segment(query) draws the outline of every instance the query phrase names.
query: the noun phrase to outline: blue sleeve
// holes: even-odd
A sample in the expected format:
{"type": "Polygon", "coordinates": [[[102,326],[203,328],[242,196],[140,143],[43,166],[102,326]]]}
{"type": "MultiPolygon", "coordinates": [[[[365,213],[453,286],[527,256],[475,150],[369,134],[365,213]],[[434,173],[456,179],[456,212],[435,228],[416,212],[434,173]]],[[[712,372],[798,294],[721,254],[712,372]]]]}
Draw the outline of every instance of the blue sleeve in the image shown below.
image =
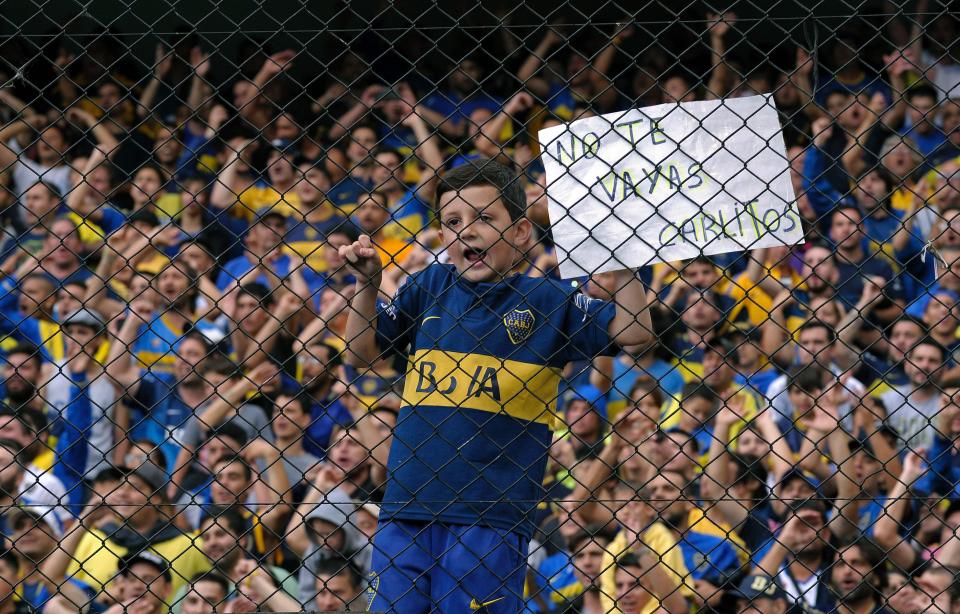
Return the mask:
{"type": "Polygon", "coordinates": [[[85,374],[69,373],[73,383],[70,390],[70,400],[64,412],[63,430],[56,444],[56,461],[54,465],[54,475],[60,479],[66,489],[68,510],[75,516],[79,515],[85,496],[83,480],[89,452],[88,435],[93,422],[93,410],[87,391],[88,385],[85,374]]]}
{"type": "Polygon", "coordinates": [[[108,235],[123,227],[127,221],[126,216],[115,208],[108,206],[104,206],[99,209],[100,215],[99,224],[104,232],[108,235]]]}
{"type": "Polygon", "coordinates": [[[922,318],[925,311],[932,297],[931,294],[925,292],[916,298],[913,302],[909,304],[905,311],[907,315],[917,318],[922,318]]]}
{"type": "Polygon", "coordinates": [[[620,350],[610,341],[609,326],[615,315],[615,303],[591,298],[580,292],[571,292],[566,299],[563,327],[560,333],[566,336],[565,351],[568,361],[591,360],[598,355],[616,355],[620,350]]]}
{"type": "Polygon", "coordinates": [[[17,280],[11,275],[0,280],[0,335],[8,335],[14,332],[17,328],[18,323],[23,319],[19,312],[18,297],[19,292],[17,280]]]}
{"type": "Polygon", "coordinates": [[[928,470],[921,476],[913,487],[916,492],[926,496],[934,493],[949,494],[956,483],[955,470],[957,457],[953,453],[951,442],[937,433],[934,438],[930,451],[927,455],[928,460],[928,470]]]}
{"type": "Polygon", "coordinates": [[[217,288],[222,291],[236,283],[236,280],[248,271],[239,271],[237,265],[236,267],[237,260],[232,260],[225,265],[220,271],[217,277],[216,284],[217,288]]]}
{"type": "Polygon", "coordinates": [[[420,303],[419,296],[424,289],[420,284],[431,269],[427,268],[423,272],[411,276],[398,288],[394,297],[389,304],[382,304],[378,306],[376,324],[376,338],[380,351],[385,351],[390,348],[394,348],[398,352],[404,352],[410,343],[415,332],[414,326],[420,314],[420,303]]]}
{"type": "Polygon", "coordinates": [[[812,146],[807,149],[804,162],[802,185],[811,206],[819,218],[830,212],[845,197],[830,183],[827,173],[825,154],[819,147],[812,146]]]}

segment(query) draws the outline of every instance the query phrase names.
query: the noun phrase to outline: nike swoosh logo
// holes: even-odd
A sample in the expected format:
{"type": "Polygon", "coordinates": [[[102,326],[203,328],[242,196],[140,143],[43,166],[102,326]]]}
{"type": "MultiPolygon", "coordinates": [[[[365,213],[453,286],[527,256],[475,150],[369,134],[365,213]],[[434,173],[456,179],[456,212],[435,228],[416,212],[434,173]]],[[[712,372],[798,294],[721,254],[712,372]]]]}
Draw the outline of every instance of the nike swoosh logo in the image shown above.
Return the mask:
{"type": "Polygon", "coordinates": [[[428,321],[432,319],[440,319],[440,316],[429,316],[427,317],[426,317],[422,320],[421,325],[425,324],[428,321]]]}
{"type": "Polygon", "coordinates": [[[492,600],[480,603],[477,602],[476,599],[472,599],[468,607],[473,611],[475,611],[488,606],[496,603],[506,598],[504,597],[500,597],[492,600]]]}

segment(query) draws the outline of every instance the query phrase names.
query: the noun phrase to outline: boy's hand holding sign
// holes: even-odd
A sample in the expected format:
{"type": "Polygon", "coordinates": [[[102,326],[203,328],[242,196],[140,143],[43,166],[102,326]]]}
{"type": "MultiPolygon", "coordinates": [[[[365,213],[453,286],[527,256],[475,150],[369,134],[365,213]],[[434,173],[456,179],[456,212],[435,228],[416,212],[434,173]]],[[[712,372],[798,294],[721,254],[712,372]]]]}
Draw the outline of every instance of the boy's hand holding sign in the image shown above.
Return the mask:
{"type": "Polygon", "coordinates": [[[789,163],[772,95],[734,99],[661,105],[599,116],[545,129],[539,133],[546,173],[550,215],[561,275],[566,278],[694,257],[798,243],[804,236],[789,173],[789,163]]]}

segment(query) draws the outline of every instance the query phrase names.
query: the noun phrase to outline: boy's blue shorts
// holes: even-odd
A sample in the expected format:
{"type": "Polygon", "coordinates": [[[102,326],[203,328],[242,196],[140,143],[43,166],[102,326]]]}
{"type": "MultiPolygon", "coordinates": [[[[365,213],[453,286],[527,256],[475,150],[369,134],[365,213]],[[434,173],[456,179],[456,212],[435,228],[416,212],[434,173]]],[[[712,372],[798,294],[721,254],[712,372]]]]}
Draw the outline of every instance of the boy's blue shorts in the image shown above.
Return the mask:
{"type": "Polygon", "coordinates": [[[371,611],[381,612],[415,614],[434,612],[480,612],[488,614],[516,614],[522,610],[528,539],[518,533],[488,527],[427,522],[388,520],[379,525],[374,541],[368,595],[371,611]]]}

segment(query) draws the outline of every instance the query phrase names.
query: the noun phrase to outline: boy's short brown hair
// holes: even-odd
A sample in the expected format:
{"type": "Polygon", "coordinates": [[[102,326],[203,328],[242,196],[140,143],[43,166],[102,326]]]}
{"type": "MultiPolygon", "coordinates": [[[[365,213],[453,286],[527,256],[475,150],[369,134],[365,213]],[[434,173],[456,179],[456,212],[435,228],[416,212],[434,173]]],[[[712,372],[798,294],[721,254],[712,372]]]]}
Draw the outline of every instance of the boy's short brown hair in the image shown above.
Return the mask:
{"type": "MultiPolygon", "coordinates": [[[[475,186],[490,186],[496,188],[512,222],[526,217],[526,196],[518,175],[511,169],[491,159],[483,159],[471,160],[441,175],[437,191],[437,210],[439,214],[439,200],[445,192],[456,191],[475,186]]],[[[493,203],[483,203],[488,205],[493,203]]]]}

